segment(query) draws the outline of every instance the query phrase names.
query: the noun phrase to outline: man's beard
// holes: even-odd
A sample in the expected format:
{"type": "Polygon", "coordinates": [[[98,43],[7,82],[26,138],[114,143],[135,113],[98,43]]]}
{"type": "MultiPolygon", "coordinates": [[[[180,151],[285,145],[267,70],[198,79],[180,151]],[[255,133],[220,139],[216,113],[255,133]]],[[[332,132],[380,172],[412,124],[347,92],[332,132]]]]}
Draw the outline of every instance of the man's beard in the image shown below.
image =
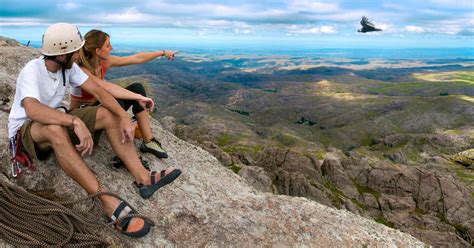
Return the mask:
{"type": "Polygon", "coordinates": [[[72,59],[71,59],[67,65],[66,64],[65,69],[71,69],[75,61],[72,59]]]}

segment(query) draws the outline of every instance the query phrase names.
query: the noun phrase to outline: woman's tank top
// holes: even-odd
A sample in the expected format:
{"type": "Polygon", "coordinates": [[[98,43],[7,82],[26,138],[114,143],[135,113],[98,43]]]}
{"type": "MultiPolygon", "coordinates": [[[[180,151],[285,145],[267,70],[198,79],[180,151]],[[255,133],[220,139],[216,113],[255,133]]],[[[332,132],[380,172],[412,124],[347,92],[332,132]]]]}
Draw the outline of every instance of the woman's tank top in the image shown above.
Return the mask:
{"type": "MultiPolygon", "coordinates": [[[[71,91],[71,99],[78,101],[85,102],[92,102],[96,101],[95,97],[91,94],[84,90],[79,87],[73,87],[71,91]]],[[[101,68],[101,79],[103,80],[106,72],[104,64],[101,62],[99,62],[99,64],[101,68]]]]}

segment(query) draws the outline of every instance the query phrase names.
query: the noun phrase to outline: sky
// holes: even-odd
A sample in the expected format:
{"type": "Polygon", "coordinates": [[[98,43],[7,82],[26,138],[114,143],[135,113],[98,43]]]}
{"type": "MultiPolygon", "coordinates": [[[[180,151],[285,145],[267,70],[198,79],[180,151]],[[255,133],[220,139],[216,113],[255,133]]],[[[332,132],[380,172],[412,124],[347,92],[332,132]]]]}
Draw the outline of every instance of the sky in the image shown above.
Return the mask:
{"type": "Polygon", "coordinates": [[[0,9],[0,35],[22,40],[39,41],[47,26],[57,22],[69,22],[77,25],[83,34],[92,28],[101,29],[111,35],[113,44],[131,44],[139,46],[155,45],[176,46],[185,46],[199,48],[263,47],[268,48],[425,48],[474,47],[474,0],[362,0],[358,1],[340,0],[289,0],[285,1],[281,0],[202,0],[198,1],[188,0],[143,0],[139,1],[111,0],[84,0],[80,1],[66,0],[1,0],[0,9]],[[361,27],[359,23],[362,16],[367,16],[382,32],[361,34],[356,31],[361,27]]]}

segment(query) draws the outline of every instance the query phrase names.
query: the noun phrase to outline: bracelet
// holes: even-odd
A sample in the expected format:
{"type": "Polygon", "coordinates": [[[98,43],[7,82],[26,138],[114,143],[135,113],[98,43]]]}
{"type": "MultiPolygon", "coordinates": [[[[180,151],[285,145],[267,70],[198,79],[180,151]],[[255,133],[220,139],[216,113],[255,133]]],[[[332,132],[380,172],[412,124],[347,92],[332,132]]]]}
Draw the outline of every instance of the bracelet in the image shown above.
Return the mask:
{"type": "Polygon", "coordinates": [[[78,116],[73,115],[70,127],[73,128],[74,126],[74,122],[77,117],[78,116]]]}
{"type": "Polygon", "coordinates": [[[165,50],[162,50],[163,54],[162,56],[166,56],[166,54],[165,50]]]}

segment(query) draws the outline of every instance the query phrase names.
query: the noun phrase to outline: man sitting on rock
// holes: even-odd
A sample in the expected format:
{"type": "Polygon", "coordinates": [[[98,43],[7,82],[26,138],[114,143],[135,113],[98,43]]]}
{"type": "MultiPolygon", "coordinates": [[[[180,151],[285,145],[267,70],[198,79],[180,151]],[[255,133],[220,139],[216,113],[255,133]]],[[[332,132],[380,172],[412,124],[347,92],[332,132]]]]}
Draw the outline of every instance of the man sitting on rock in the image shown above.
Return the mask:
{"type": "MultiPolygon", "coordinates": [[[[15,97],[9,117],[9,138],[14,139],[19,134],[21,144],[31,159],[45,160],[53,151],[61,168],[90,194],[105,190],[81,156],[91,155],[95,143],[101,130],[105,130],[108,139],[114,151],[122,161],[135,179],[140,194],[144,199],[148,198],[159,188],[170,183],[181,174],[181,170],[171,168],[161,171],[157,176],[155,171],[149,173],[142,165],[134,147],[133,138],[134,125],[128,115],[111,95],[85,74],[81,70],[74,62],[78,57],[78,50],[85,44],[80,32],[75,25],[64,23],[50,25],[43,36],[42,51],[44,56],[30,61],[21,71],[17,80],[15,97]],[[78,86],[91,93],[99,100],[102,105],[76,109],[68,113],[58,109],[65,94],[66,84],[73,86],[78,86]]],[[[141,217],[129,217],[121,219],[115,227],[125,234],[132,237],[142,237],[150,231],[150,223],[141,217]]],[[[101,195],[99,199],[106,214],[113,220],[126,216],[130,213],[131,208],[113,196],[101,195]]],[[[144,107],[149,103],[143,102],[144,107]]]]}

